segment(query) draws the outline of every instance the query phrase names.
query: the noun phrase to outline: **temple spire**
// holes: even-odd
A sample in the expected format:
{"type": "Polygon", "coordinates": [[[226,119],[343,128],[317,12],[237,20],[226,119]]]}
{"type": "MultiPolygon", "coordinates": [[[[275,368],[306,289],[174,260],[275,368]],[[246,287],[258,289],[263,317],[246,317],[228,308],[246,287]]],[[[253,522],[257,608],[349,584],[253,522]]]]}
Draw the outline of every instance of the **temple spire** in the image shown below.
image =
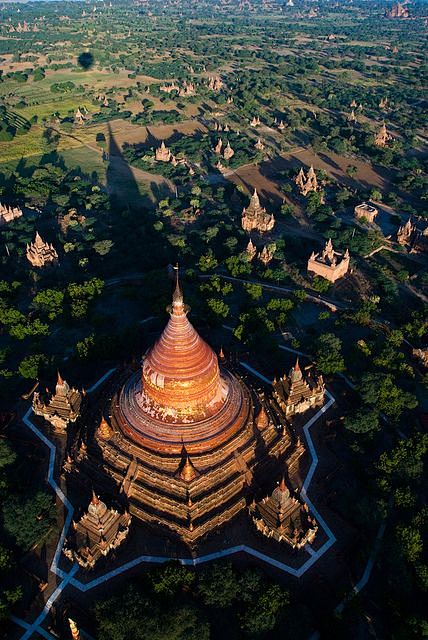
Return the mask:
{"type": "Polygon", "coordinates": [[[173,304],[173,314],[177,310],[182,311],[184,302],[183,295],[179,279],[179,267],[178,263],[173,267],[176,272],[176,282],[172,300],[173,304]]]}

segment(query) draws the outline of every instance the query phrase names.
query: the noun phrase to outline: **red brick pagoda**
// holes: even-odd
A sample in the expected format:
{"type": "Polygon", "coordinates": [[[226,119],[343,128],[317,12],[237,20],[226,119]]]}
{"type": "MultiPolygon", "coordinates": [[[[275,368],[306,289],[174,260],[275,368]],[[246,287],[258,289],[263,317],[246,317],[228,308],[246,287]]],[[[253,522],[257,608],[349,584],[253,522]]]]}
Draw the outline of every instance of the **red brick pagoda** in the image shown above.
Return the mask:
{"type": "Polygon", "coordinates": [[[101,423],[96,430],[94,443],[88,442],[88,455],[83,456],[87,474],[101,485],[103,476],[115,481],[135,518],[175,536],[192,545],[203,536],[218,528],[247,507],[255,496],[262,495],[264,485],[269,486],[273,474],[278,474],[279,465],[287,464],[289,469],[296,469],[304,448],[291,429],[285,414],[273,398],[267,399],[245,383],[237,370],[227,367],[223,356],[219,360],[213,350],[199,335],[188,319],[189,308],[184,302],[177,271],[177,278],[168,323],[160,337],[144,358],[141,370],[132,373],[128,370],[119,375],[101,423]]]}

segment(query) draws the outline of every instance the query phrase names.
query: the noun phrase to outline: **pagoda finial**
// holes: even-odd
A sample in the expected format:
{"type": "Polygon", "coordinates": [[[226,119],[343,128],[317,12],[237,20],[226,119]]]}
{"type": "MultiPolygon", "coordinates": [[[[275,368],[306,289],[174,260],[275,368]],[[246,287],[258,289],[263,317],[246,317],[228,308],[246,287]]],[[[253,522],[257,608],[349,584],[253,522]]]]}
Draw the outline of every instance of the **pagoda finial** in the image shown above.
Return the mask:
{"type": "Polygon", "coordinates": [[[62,385],[64,384],[64,380],[63,380],[59,371],[58,369],[57,372],[57,383],[58,385],[62,385]]]}
{"type": "Polygon", "coordinates": [[[296,358],[296,362],[294,368],[294,369],[296,372],[300,371],[299,358],[298,354],[296,358]]]}
{"type": "Polygon", "coordinates": [[[182,307],[183,305],[183,295],[180,284],[179,279],[179,267],[178,263],[174,266],[174,270],[176,271],[176,282],[175,289],[173,295],[173,309],[176,307],[182,307]]]}
{"type": "Polygon", "coordinates": [[[93,486],[92,488],[92,492],[91,503],[95,505],[98,505],[99,503],[99,499],[95,492],[93,486]]]}
{"type": "Polygon", "coordinates": [[[281,492],[285,492],[287,489],[286,483],[285,480],[285,473],[283,473],[282,476],[279,486],[279,488],[281,492]]]}

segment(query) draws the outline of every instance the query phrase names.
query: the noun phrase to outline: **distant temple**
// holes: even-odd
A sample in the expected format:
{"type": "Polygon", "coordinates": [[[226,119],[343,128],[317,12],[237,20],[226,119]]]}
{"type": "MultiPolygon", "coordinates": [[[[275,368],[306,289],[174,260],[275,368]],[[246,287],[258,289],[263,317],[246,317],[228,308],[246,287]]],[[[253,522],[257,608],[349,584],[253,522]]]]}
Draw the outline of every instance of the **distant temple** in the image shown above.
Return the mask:
{"type": "Polygon", "coordinates": [[[76,560],[81,566],[87,569],[92,569],[99,558],[106,555],[111,551],[121,545],[128,535],[131,518],[130,514],[126,512],[122,514],[115,510],[109,508],[93,493],[87,512],[77,522],[73,522],[73,529],[66,541],[63,550],[64,554],[72,561],[76,560]]]}
{"type": "Polygon", "coordinates": [[[172,158],[172,154],[168,147],[167,148],[164,141],[162,141],[160,147],[158,147],[155,151],[155,157],[156,161],[161,162],[170,162],[171,158],[172,158]]]}
{"type": "Polygon", "coordinates": [[[250,262],[253,260],[257,253],[257,249],[255,245],[253,244],[251,239],[250,239],[246,248],[245,252],[245,256],[248,262],[250,262]]]}
{"type": "Polygon", "coordinates": [[[397,232],[397,242],[401,245],[406,247],[410,253],[427,252],[428,250],[428,226],[423,231],[417,228],[410,218],[404,225],[400,226],[397,232]]]}
{"type": "Polygon", "coordinates": [[[385,17],[392,19],[401,18],[407,18],[409,17],[409,13],[408,9],[404,5],[399,2],[397,2],[392,8],[388,10],[387,8],[385,11],[385,17]]]}
{"type": "Polygon", "coordinates": [[[254,116],[250,123],[251,128],[252,127],[256,127],[260,126],[261,123],[260,118],[259,116],[256,117],[254,116]]]}
{"type": "Polygon", "coordinates": [[[242,214],[241,223],[244,230],[249,232],[255,230],[262,232],[270,231],[274,227],[275,219],[273,215],[268,213],[265,208],[261,206],[257,190],[255,189],[250,201],[248,207],[244,208],[242,214]]]}
{"type": "Polygon", "coordinates": [[[55,390],[55,394],[43,398],[39,392],[34,392],[32,407],[35,414],[43,417],[54,426],[55,430],[60,433],[65,433],[68,423],[75,422],[80,415],[82,400],[82,394],[78,390],[69,387],[68,383],[62,379],[59,373],[55,390]]]}
{"type": "Polygon", "coordinates": [[[214,149],[214,153],[218,154],[217,155],[221,154],[223,143],[221,138],[219,138],[216,145],[214,149]]]}
{"type": "Polygon", "coordinates": [[[194,84],[185,80],[183,81],[183,85],[180,89],[179,92],[179,96],[182,97],[186,97],[190,96],[194,94],[195,88],[194,84]]]}
{"type": "Polygon", "coordinates": [[[273,396],[276,401],[285,414],[287,418],[299,413],[305,412],[308,409],[322,404],[324,399],[325,389],[325,385],[322,376],[316,376],[312,373],[304,377],[297,358],[295,365],[291,368],[290,372],[278,380],[275,379],[273,383],[273,396]]]}
{"type": "Polygon", "coordinates": [[[366,202],[364,202],[354,207],[354,213],[356,218],[359,219],[365,220],[370,223],[374,223],[376,218],[378,214],[378,209],[372,205],[366,202]]]}
{"type": "Polygon", "coordinates": [[[20,218],[23,214],[22,209],[18,207],[14,207],[6,205],[0,204],[0,226],[11,222],[16,219],[20,218]]]}
{"type": "Polygon", "coordinates": [[[334,250],[331,239],[329,239],[326,244],[321,254],[313,252],[309,258],[307,268],[308,272],[312,272],[332,282],[334,282],[345,275],[349,270],[350,257],[348,249],[342,254],[334,250]]]}
{"type": "Polygon", "coordinates": [[[286,542],[294,548],[300,549],[314,540],[318,527],[315,519],[310,514],[307,505],[291,495],[283,476],[281,481],[269,496],[252,504],[249,509],[256,527],[262,534],[279,542],[286,542]]]}
{"type": "Polygon", "coordinates": [[[255,149],[256,149],[260,151],[264,149],[265,147],[265,146],[262,142],[260,138],[258,138],[257,142],[255,144],[255,149]]]}
{"type": "Polygon", "coordinates": [[[34,242],[26,245],[26,256],[29,262],[35,267],[41,268],[47,265],[55,265],[58,261],[58,255],[52,244],[45,243],[37,231],[36,233],[34,242]]]}
{"type": "Polygon", "coordinates": [[[428,347],[423,348],[413,349],[412,350],[412,355],[420,364],[426,368],[428,368],[428,347]]]}
{"type": "Polygon", "coordinates": [[[79,106],[75,113],[74,120],[76,124],[81,125],[85,123],[88,119],[88,117],[86,109],[82,110],[81,110],[79,106]]]}
{"type": "Polygon", "coordinates": [[[273,243],[269,245],[265,245],[262,250],[258,255],[257,257],[260,262],[266,266],[270,263],[275,253],[276,249],[276,245],[277,244],[273,243]]]}
{"type": "Polygon", "coordinates": [[[318,191],[319,187],[317,178],[316,174],[312,165],[311,165],[306,176],[303,168],[301,168],[295,179],[295,183],[298,187],[301,194],[305,196],[310,192],[318,191]]]}
{"type": "Polygon", "coordinates": [[[209,79],[208,88],[213,91],[220,91],[223,87],[223,83],[220,77],[216,76],[217,77],[210,77],[209,79]]]}
{"type": "Polygon", "coordinates": [[[375,136],[374,140],[374,144],[379,147],[383,147],[387,146],[388,141],[389,142],[394,138],[389,133],[387,130],[385,123],[383,123],[383,124],[379,131],[375,136]]]}
{"type": "Polygon", "coordinates": [[[229,160],[233,157],[235,153],[230,144],[230,142],[228,142],[226,147],[225,147],[223,152],[223,156],[225,160],[229,160]]]}
{"type": "Polygon", "coordinates": [[[179,86],[174,82],[170,85],[166,84],[159,87],[159,90],[166,93],[171,93],[175,91],[179,92],[179,86]]]}

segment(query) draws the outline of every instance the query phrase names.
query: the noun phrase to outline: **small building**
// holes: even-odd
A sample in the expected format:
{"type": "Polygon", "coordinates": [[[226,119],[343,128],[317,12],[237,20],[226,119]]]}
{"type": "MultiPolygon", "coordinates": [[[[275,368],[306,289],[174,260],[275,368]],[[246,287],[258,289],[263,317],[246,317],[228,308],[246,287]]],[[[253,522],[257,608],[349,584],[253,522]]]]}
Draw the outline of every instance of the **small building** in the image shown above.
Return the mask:
{"type": "Polygon", "coordinates": [[[58,261],[58,255],[52,244],[44,242],[38,232],[36,233],[34,242],[26,245],[26,255],[27,259],[34,267],[41,268],[48,265],[55,265],[58,261]]]}
{"type": "Polygon", "coordinates": [[[229,160],[234,156],[235,152],[232,148],[230,144],[230,142],[229,141],[224,149],[223,154],[224,159],[227,161],[229,160]]]}
{"type": "Polygon", "coordinates": [[[70,387],[66,381],[62,379],[59,373],[55,390],[55,394],[43,396],[38,392],[34,392],[32,407],[35,414],[43,417],[52,424],[55,430],[59,433],[65,433],[67,426],[70,422],[75,422],[81,413],[82,393],[75,389],[70,387]]]}
{"type": "Polygon", "coordinates": [[[156,149],[155,154],[155,158],[157,162],[170,162],[172,156],[171,152],[168,147],[167,148],[164,141],[162,141],[161,146],[156,149]]]}
{"type": "Polygon", "coordinates": [[[82,111],[79,106],[75,113],[74,120],[75,124],[82,125],[88,120],[88,117],[86,109],[82,109],[82,111]]]}
{"type": "Polygon", "coordinates": [[[0,225],[7,224],[21,217],[22,217],[23,213],[21,208],[15,206],[15,207],[4,205],[0,202],[0,225]]]}
{"type": "Polygon", "coordinates": [[[397,242],[408,249],[409,253],[428,252],[428,226],[423,230],[419,229],[412,221],[410,217],[404,225],[400,226],[397,232],[397,242]]]}
{"type": "Polygon", "coordinates": [[[412,354],[413,358],[419,362],[420,364],[426,368],[428,368],[428,347],[424,347],[426,348],[417,348],[419,349],[413,348],[412,350],[412,354]]]}
{"type": "Polygon", "coordinates": [[[246,248],[245,252],[245,256],[248,262],[250,262],[253,260],[257,253],[257,249],[255,245],[253,243],[251,239],[250,239],[246,248]]]}
{"type": "Polygon", "coordinates": [[[210,90],[218,92],[219,91],[223,88],[224,83],[223,82],[219,76],[215,76],[217,77],[211,77],[209,78],[208,87],[210,90]]]}
{"type": "Polygon", "coordinates": [[[313,252],[309,258],[307,268],[308,273],[313,273],[326,279],[333,283],[345,275],[349,271],[350,255],[348,249],[343,254],[334,250],[331,239],[329,239],[321,253],[317,253],[313,252]]]}
{"type": "Polygon", "coordinates": [[[129,512],[121,513],[114,509],[110,509],[93,493],[87,512],[77,522],[73,522],[73,529],[70,535],[66,540],[63,550],[64,554],[72,561],[76,560],[82,568],[92,569],[101,556],[105,556],[112,550],[120,546],[128,535],[131,518],[129,512]]]}
{"type": "Polygon", "coordinates": [[[261,206],[257,191],[255,188],[253,195],[247,208],[243,209],[241,221],[242,227],[245,231],[251,232],[253,230],[264,232],[272,230],[275,223],[275,219],[273,215],[268,213],[265,208],[261,206]]]}
{"type": "Polygon", "coordinates": [[[370,223],[374,223],[376,218],[378,214],[378,209],[372,205],[366,202],[363,202],[355,207],[354,212],[356,218],[361,220],[365,220],[370,223]]]}
{"type": "Polygon", "coordinates": [[[295,179],[295,183],[298,187],[300,192],[305,197],[308,193],[318,191],[319,187],[317,177],[314,169],[312,164],[308,170],[306,175],[302,166],[295,179]]]}
{"type": "Polygon", "coordinates": [[[409,11],[405,5],[398,2],[393,5],[391,9],[385,9],[385,17],[391,19],[404,19],[409,18],[409,11]]]}
{"type": "Polygon", "coordinates": [[[257,257],[260,262],[266,266],[270,263],[273,258],[274,255],[276,250],[276,244],[274,243],[269,244],[271,245],[265,245],[262,250],[258,255],[257,257]]]}
{"type": "Polygon", "coordinates": [[[322,404],[324,400],[325,390],[325,384],[321,375],[317,376],[312,373],[306,376],[304,376],[297,359],[295,364],[288,373],[278,380],[275,379],[273,383],[273,397],[276,402],[287,418],[322,404]]]}
{"type": "Polygon", "coordinates": [[[284,542],[295,548],[300,549],[314,540],[318,527],[315,519],[311,516],[307,505],[291,494],[283,476],[279,484],[270,495],[257,502],[253,502],[249,510],[257,530],[267,537],[272,538],[278,542],[284,542]]]}
{"type": "Polygon", "coordinates": [[[393,140],[393,137],[388,131],[384,122],[382,126],[374,138],[374,144],[377,146],[382,148],[387,146],[388,143],[393,140]]]}

